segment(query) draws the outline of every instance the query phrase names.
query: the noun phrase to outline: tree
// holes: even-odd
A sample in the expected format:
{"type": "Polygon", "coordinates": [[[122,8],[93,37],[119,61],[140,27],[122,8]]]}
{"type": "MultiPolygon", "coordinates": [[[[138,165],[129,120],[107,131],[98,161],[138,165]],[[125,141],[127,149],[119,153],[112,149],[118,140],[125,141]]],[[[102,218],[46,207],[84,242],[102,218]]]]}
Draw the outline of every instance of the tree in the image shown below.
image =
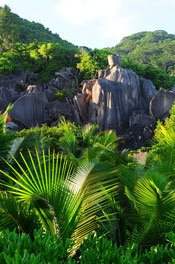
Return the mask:
{"type": "Polygon", "coordinates": [[[4,7],[0,7],[0,52],[3,52],[9,50],[13,45],[18,36],[18,27],[16,22],[14,18],[10,8],[6,5],[4,7]]]}
{"type": "Polygon", "coordinates": [[[92,57],[87,51],[83,50],[82,50],[80,55],[78,54],[79,55],[75,55],[80,58],[80,62],[77,65],[77,67],[80,71],[79,76],[79,80],[82,81],[84,79],[91,79],[96,77],[98,69],[97,64],[98,63],[94,62],[92,57]]]}

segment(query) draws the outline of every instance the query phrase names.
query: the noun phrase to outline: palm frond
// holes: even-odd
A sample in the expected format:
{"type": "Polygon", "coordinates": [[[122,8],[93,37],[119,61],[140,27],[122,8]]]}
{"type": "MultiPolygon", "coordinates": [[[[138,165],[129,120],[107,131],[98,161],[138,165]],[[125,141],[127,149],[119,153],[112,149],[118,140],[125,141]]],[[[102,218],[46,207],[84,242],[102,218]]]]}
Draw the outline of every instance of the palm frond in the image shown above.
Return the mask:
{"type": "Polygon", "coordinates": [[[31,204],[26,204],[18,202],[12,195],[8,194],[5,192],[1,191],[0,194],[0,230],[1,232],[7,229],[11,231],[13,231],[15,227],[21,234],[23,232],[27,233],[32,234],[34,230],[40,227],[39,223],[38,218],[32,209],[30,205],[31,204]]]}
{"type": "Polygon", "coordinates": [[[43,225],[43,227],[49,229],[49,231],[56,234],[63,239],[70,237],[75,244],[75,246],[72,252],[79,246],[84,238],[97,227],[97,222],[96,215],[99,210],[98,203],[104,208],[107,208],[109,204],[106,193],[109,193],[114,196],[116,192],[116,183],[114,179],[114,175],[117,171],[109,172],[100,172],[93,175],[93,169],[96,163],[84,161],[76,170],[73,163],[67,158],[62,155],[48,152],[46,156],[43,149],[42,157],[39,153],[36,148],[35,159],[33,157],[30,151],[28,151],[30,159],[30,166],[22,153],[20,154],[26,169],[13,157],[18,167],[18,170],[8,163],[14,175],[13,176],[5,172],[1,171],[9,179],[14,182],[14,185],[2,183],[0,184],[8,188],[8,192],[14,195],[20,202],[33,203],[43,225]]]}

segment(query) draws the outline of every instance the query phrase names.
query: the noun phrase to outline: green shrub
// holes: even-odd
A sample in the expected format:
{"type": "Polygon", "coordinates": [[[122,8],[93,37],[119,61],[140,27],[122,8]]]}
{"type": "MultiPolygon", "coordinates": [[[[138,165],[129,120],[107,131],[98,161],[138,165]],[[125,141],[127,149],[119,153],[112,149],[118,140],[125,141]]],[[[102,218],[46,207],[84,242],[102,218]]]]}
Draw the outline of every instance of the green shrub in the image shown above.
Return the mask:
{"type": "Polygon", "coordinates": [[[158,121],[157,126],[155,130],[155,139],[152,143],[152,146],[147,157],[147,165],[157,162],[161,164],[164,160],[167,163],[172,164],[168,167],[172,169],[175,165],[174,161],[175,155],[175,104],[174,104],[169,112],[171,117],[167,117],[165,121],[164,122],[158,121]]]}
{"type": "Polygon", "coordinates": [[[174,248],[169,247],[169,245],[161,246],[158,245],[145,250],[140,247],[136,244],[129,244],[125,247],[117,247],[115,243],[114,246],[111,241],[103,237],[97,238],[98,237],[89,238],[90,239],[84,241],[80,249],[80,263],[88,263],[86,264],[95,263],[122,263],[139,263],[137,264],[146,263],[158,263],[162,264],[172,260],[175,256],[174,248]]]}
{"type": "MultiPolygon", "coordinates": [[[[30,236],[24,233],[20,236],[15,232],[17,231],[10,232],[7,230],[4,234],[0,236],[0,263],[6,264],[46,264],[51,263],[55,264],[58,263],[62,264],[63,263],[67,263],[68,255],[68,248],[70,243],[68,238],[65,242],[58,239],[56,235],[55,236],[51,235],[47,232],[43,236],[43,230],[34,230],[34,238],[35,239],[31,240],[30,236]]],[[[70,263],[75,263],[74,261],[70,263]]]]}
{"type": "Polygon", "coordinates": [[[149,249],[144,249],[135,244],[129,244],[124,247],[119,247],[115,244],[113,245],[111,240],[109,240],[103,236],[98,238],[96,234],[88,237],[88,239],[84,241],[76,255],[72,258],[68,258],[68,250],[70,243],[68,239],[64,242],[55,236],[51,235],[47,232],[43,236],[42,230],[34,231],[34,238],[32,241],[29,235],[24,234],[20,237],[15,231],[11,232],[7,230],[4,234],[0,236],[0,263],[7,264],[58,264],[86,264],[102,264],[100,263],[113,264],[117,263],[120,264],[158,264],[175,263],[174,233],[167,234],[167,239],[173,243],[164,245],[158,245],[149,249]]]}
{"type": "Polygon", "coordinates": [[[85,264],[90,264],[94,263],[99,264],[103,263],[134,264],[143,264],[147,263],[152,264],[159,264],[174,263],[175,255],[175,248],[167,244],[165,246],[161,245],[154,246],[149,249],[144,249],[136,244],[129,244],[124,247],[117,247],[116,244],[113,245],[111,240],[109,240],[102,236],[103,237],[92,236],[94,237],[90,237],[82,243],[79,251],[80,257],[78,263],[82,264],[87,263],[85,264]]]}
{"type": "Polygon", "coordinates": [[[46,81],[49,79],[54,78],[55,72],[60,70],[64,67],[70,67],[75,68],[78,60],[74,55],[77,50],[63,47],[60,43],[45,43],[41,42],[39,43],[33,42],[35,43],[26,44],[16,43],[11,50],[5,52],[0,55],[0,74],[8,74],[13,73],[14,69],[19,69],[27,71],[37,73],[37,81],[40,82],[46,81]]]}
{"type": "MultiPolygon", "coordinates": [[[[166,89],[170,89],[174,86],[175,82],[175,78],[166,73],[163,69],[155,67],[156,66],[146,65],[146,66],[142,64],[128,60],[122,58],[122,62],[121,67],[128,69],[130,69],[137,73],[137,74],[140,78],[144,78],[149,79],[152,81],[155,86],[157,90],[162,87],[162,88],[166,89]]],[[[77,68],[80,69],[79,78],[82,82],[83,79],[97,78],[97,73],[99,69],[103,70],[109,68],[107,56],[112,53],[106,50],[102,50],[94,49],[95,50],[90,50],[89,52],[85,51],[82,51],[79,57],[80,57],[80,62],[77,64],[77,68]]]]}
{"type": "MultiPolygon", "coordinates": [[[[24,137],[24,138],[31,135],[35,134],[36,136],[40,137],[41,143],[43,146],[47,146],[48,147],[52,150],[55,150],[56,153],[60,151],[60,141],[59,143],[60,138],[64,136],[65,130],[63,126],[62,128],[61,124],[59,127],[54,126],[54,127],[43,126],[39,128],[40,127],[37,127],[29,129],[25,129],[18,133],[17,135],[19,138],[24,137]]],[[[78,130],[75,125],[71,123],[67,123],[67,126],[69,130],[74,132],[78,130]]],[[[27,143],[26,147],[29,148],[30,148],[31,145],[30,144],[28,145],[27,143]]]]}
{"type": "Polygon", "coordinates": [[[124,68],[130,69],[137,73],[139,77],[148,79],[152,81],[155,86],[157,90],[161,88],[167,89],[168,90],[172,88],[174,86],[175,82],[175,78],[169,75],[165,72],[165,70],[158,68],[154,66],[149,65],[145,66],[141,64],[135,62],[129,61],[131,60],[122,59],[122,64],[120,65],[124,68]]]}
{"type": "MultiPolygon", "coordinates": [[[[117,140],[116,133],[112,131],[107,131],[99,132],[98,126],[89,124],[83,127],[76,127],[74,123],[66,122],[63,117],[57,127],[50,127],[44,126],[40,128],[32,128],[28,130],[23,130],[18,133],[18,137],[24,137],[35,134],[35,135],[40,137],[41,143],[44,147],[48,147],[56,152],[60,152],[65,154],[72,158],[76,163],[79,160],[84,158],[90,160],[98,159],[102,162],[109,162],[113,166],[115,166],[116,160],[119,155],[117,147],[117,140]]],[[[31,149],[31,142],[29,145],[27,139],[25,148],[31,149]]]]}

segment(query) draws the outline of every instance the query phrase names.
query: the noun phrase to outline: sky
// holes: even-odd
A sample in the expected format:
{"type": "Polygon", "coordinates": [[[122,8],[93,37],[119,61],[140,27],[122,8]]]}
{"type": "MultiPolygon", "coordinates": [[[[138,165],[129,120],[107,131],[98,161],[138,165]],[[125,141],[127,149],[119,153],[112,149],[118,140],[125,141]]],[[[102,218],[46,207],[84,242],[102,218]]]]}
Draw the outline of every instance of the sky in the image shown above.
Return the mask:
{"type": "Polygon", "coordinates": [[[0,0],[0,6],[7,4],[13,12],[26,19],[41,23],[48,28],[54,33],[58,33],[61,38],[79,46],[86,46],[93,49],[98,48],[112,47],[119,43],[123,37],[128,36],[134,33],[145,31],[164,30],[171,34],[175,34],[174,20],[175,8],[175,0],[95,0],[29,0],[0,0]]]}

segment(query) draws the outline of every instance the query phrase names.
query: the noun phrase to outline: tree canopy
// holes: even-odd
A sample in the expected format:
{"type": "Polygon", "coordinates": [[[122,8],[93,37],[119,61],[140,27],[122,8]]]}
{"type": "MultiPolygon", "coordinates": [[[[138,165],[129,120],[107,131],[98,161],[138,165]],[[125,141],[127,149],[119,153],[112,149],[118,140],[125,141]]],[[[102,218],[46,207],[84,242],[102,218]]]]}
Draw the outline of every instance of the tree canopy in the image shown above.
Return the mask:
{"type": "Polygon", "coordinates": [[[127,37],[124,37],[119,44],[111,48],[107,48],[107,50],[113,53],[119,53],[123,58],[128,59],[134,62],[140,63],[144,65],[152,65],[160,68],[165,69],[165,71],[171,75],[175,74],[175,34],[169,34],[165,31],[161,30],[157,30],[152,32],[140,32],[127,37]]]}
{"type": "Polygon", "coordinates": [[[10,49],[17,39],[18,37],[18,28],[16,20],[15,20],[13,15],[11,12],[10,8],[6,5],[4,7],[0,7],[0,52],[2,52],[10,49]]]}

